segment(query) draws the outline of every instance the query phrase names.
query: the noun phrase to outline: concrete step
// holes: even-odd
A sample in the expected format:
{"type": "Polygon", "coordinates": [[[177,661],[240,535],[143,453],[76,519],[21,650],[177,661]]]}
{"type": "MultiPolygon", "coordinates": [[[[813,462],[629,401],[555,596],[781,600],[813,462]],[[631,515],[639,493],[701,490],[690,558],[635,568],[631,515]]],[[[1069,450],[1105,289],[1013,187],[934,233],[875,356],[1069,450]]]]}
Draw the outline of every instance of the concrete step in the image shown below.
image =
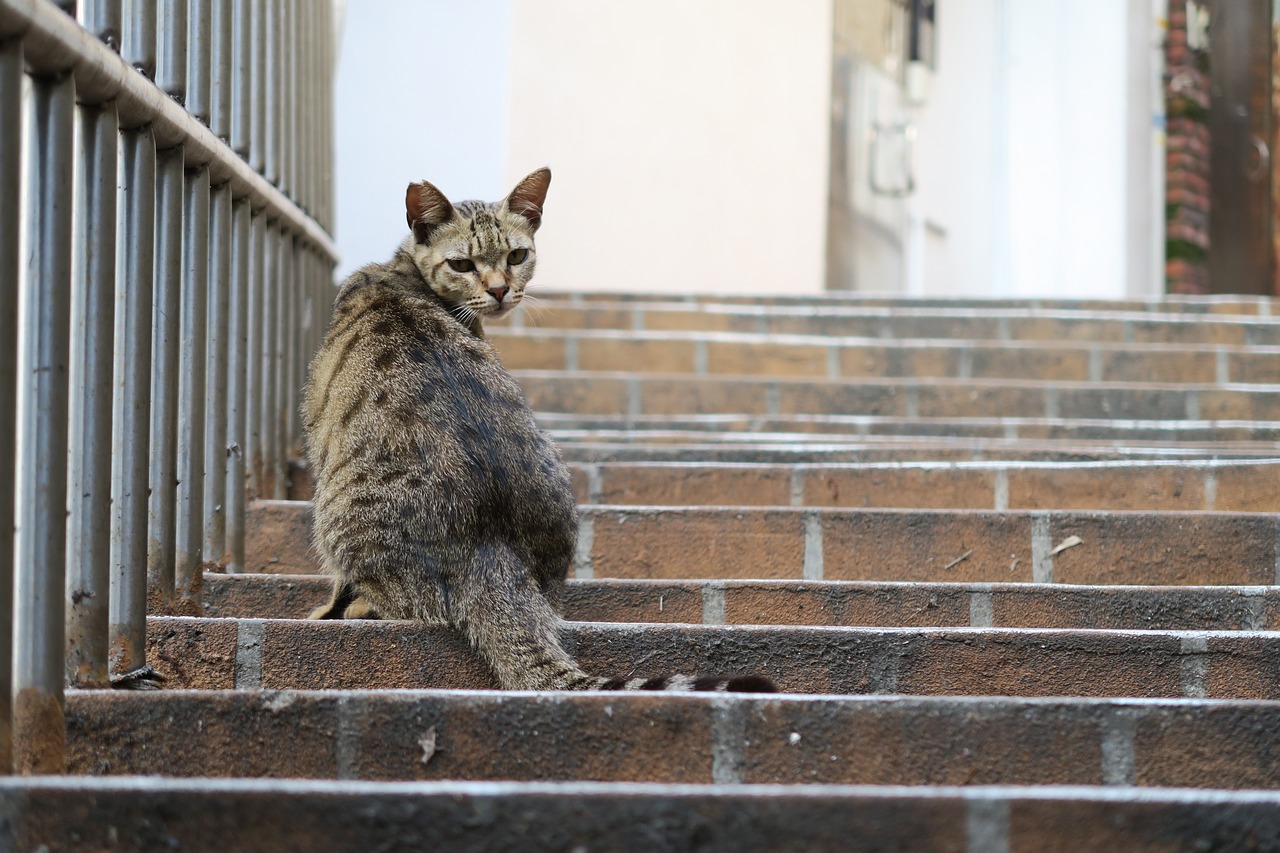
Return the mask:
{"type": "Polygon", "coordinates": [[[789,306],[912,309],[934,309],[939,308],[975,310],[1014,309],[1029,311],[1059,311],[1178,313],[1202,315],[1238,314],[1265,317],[1280,315],[1275,298],[1266,296],[1167,294],[1146,298],[1114,299],[1090,299],[1025,297],[1021,298],[921,297],[878,293],[831,291],[818,294],[768,294],[736,295],[715,293],[681,294],[654,292],[590,292],[545,290],[537,288],[536,303],[524,303],[523,314],[537,316],[541,306],[586,305],[605,303],[646,305],[652,303],[663,303],[675,306],[789,306]]]}
{"type": "MultiPolygon", "coordinates": [[[[1072,459],[1045,461],[974,461],[964,458],[849,463],[653,461],[568,462],[574,489],[579,504],[709,506],[884,507],[950,509],[1217,510],[1239,512],[1280,512],[1280,458],[1248,460],[1193,460],[1072,459]]],[[[289,498],[309,500],[312,494],[308,473],[295,468],[289,498]]]]}
{"type": "MultiPolygon", "coordinates": [[[[578,559],[571,575],[581,578],[681,579],[685,578],[991,582],[1035,581],[1082,584],[1249,585],[1277,583],[1277,515],[1211,512],[933,511],[772,508],[597,507],[583,507],[578,559]]],[[[298,501],[258,501],[248,508],[246,565],[254,572],[319,574],[311,543],[311,504],[298,501]]]]}
{"type": "Polygon", "coordinates": [[[1280,347],[1185,344],[1097,344],[1072,342],[908,339],[887,340],[872,338],[734,333],[612,330],[512,329],[495,324],[487,333],[508,369],[587,371],[631,371],[638,366],[649,372],[707,375],[755,375],[842,378],[890,377],[911,378],[1009,379],[1034,377],[1041,380],[1103,382],[1234,383],[1280,383],[1280,347]]]}
{"type": "MultiPolygon", "coordinates": [[[[1215,463],[1231,460],[1271,460],[1280,455],[1280,442],[1152,442],[1040,440],[969,437],[887,436],[843,436],[838,434],[722,432],[709,430],[550,430],[566,462],[579,465],[650,462],[755,465],[981,462],[1091,463],[1113,461],[1152,462],[1162,460],[1215,463]]],[[[314,495],[312,474],[306,460],[294,460],[290,463],[287,499],[310,500],[314,495]]]]}
{"type": "Polygon", "coordinates": [[[1280,512],[1280,458],[1260,460],[1194,461],[996,462],[974,461],[771,465],[683,462],[570,463],[578,503],[617,505],[854,507],[1017,510],[1217,510],[1239,512],[1280,512]]]}
{"type": "Polygon", "coordinates": [[[679,415],[733,414],[737,415],[848,414],[912,419],[921,418],[947,419],[981,417],[1065,419],[1280,421],[1280,385],[1045,382],[1026,380],[912,380],[873,378],[853,380],[755,377],[747,376],[700,377],[691,375],[547,371],[514,371],[534,411],[580,414],[679,415]]]}
{"type": "Polygon", "coordinates": [[[515,314],[503,328],[622,330],[637,332],[713,332],[772,335],[811,335],[884,339],[925,339],[1062,342],[1132,344],[1193,344],[1239,346],[1280,346],[1280,321],[1270,317],[1215,315],[1210,320],[1201,314],[979,307],[866,307],[854,305],[771,305],[590,302],[579,304],[557,303],[515,314]]]}
{"type": "MultiPolygon", "coordinates": [[[[1273,632],[1112,631],[979,628],[879,628],[588,623],[569,622],[562,629],[562,640],[585,671],[601,675],[647,678],[673,674],[757,674],[770,678],[785,693],[1280,699],[1280,634],[1273,632]]],[[[148,662],[167,677],[172,689],[493,689],[496,682],[460,636],[448,630],[409,622],[211,619],[203,617],[149,617],[148,662]]]]}
{"type": "Polygon", "coordinates": [[[963,438],[951,440],[922,437],[874,437],[869,440],[799,434],[697,434],[692,432],[636,431],[614,435],[569,431],[553,435],[566,461],[580,463],[631,462],[688,462],[782,464],[966,461],[1091,462],[1114,460],[1239,460],[1276,458],[1280,447],[1273,442],[1230,443],[1158,443],[1134,444],[1075,441],[963,438]]]}
{"type": "Polygon", "coordinates": [[[930,439],[940,445],[977,439],[1004,441],[1085,442],[1123,447],[1142,446],[1206,449],[1206,454],[1235,448],[1273,453],[1280,447],[1280,422],[1239,420],[1076,418],[990,415],[921,417],[820,413],[757,414],[721,413],[642,414],[546,411],[537,413],[538,421],[560,442],[600,440],[652,443],[689,440],[692,436],[702,441],[843,442],[863,443],[930,439]]]}
{"type": "Polygon", "coordinates": [[[694,786],[630,783],[427,783],[273,780],[181,780],[134,777],[103,779],[34,777],[0,780],[0,799],[8,818],[0,827],[0,845],[16,850],[134,850],[179,849],[188,853],[299,850],[317,851],[434,850],[485,853],[497,850],[609,850],[661,853],[668,851],[880,850],[1075,853],[1081,850],[1271,850],[1280,832],[1280,793],[1073,786],[1047,787],[694,786]]]}
{"type": "Polygon", "coordinates": [[[758,697],[693,694],[550,694],[438,691],[277,691],[153,692],[88,691],[71,693],[66,704],[70,772],[79,774],[384,780],[593,781],[612,782],[905,785],[1111,785],[1231,789],[1280,788],[1273,733],[1280,729],[1280,703],[1259,701],[1040,699],[945,697],[758,697]]]}
{"type": "MultiPolygon", "coordinates": [[[[802,581],[652,581],[604,579],[567,581],[564,616],[573,621],[763,625],[806,625],[904,627],[994,627],[1193,630],[1280,630],[1280,589],[1272,586],[1226,587],[1087,586],[1052,584],[995,584],[802,581]]],[[[207,574],[204,583],[205,616],[266,619],[304,618],[316,607],[327,602],[333,585],[328,576],[207,574]]]]}

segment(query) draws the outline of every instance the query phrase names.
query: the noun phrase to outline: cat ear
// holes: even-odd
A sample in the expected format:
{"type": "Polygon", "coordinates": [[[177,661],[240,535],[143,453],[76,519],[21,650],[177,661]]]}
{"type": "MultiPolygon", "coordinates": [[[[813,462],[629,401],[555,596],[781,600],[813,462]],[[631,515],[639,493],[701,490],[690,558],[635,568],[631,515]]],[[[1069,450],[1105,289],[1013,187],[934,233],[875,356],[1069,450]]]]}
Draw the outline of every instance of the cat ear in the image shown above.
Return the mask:
{"type": "Polygon", "coordinates": [[[530,174],[521,180],[505,200],[505,205],[510,212],[523,216],[528,222],[532,230],[536,231],[540,225],[543,205],[551,179],[551,171],[545,167],[530,174]]]}
{"type": "Polygon", "coordinates": [[[430,233],[437,227],[450,219],[453,214],[453,207],[441,191],[427,181],[409,184],[406,194],[406,219],[418,243],[425,243],[430,233]]]}

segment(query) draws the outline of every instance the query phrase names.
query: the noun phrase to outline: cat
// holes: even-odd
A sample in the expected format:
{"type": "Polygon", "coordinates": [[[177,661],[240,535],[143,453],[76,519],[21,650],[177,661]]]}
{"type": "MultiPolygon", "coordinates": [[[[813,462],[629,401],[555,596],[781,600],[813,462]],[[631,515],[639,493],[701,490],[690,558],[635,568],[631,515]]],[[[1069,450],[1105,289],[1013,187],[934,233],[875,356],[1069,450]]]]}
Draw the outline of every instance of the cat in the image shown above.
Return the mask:
{"type": "Polygon", "coordinates": [[[535,239],[552,173],[542,168],[526,176],[500,203],[465,201],[454,205],[430,182],[409,184],[405,214],[411,232],[389,262],[368,265],[350,275],[337,294],[327,335],[311,365],[303,409],[307,451],[315,472],[315,541],[327,572],[334,576],[333,598],[311,618],[380,617],[448,626],[462,633],[506,689],[680,689],[773,692],[774,685],[762,676],[718,677],[608,678],[586,674],[560,645],[558,634],[564,580],[576,550],[578,515],[569,475],[557,448],[537,425],[522,392],[484,337],[482,320],[503,316],[520,303],[537,264],[535,239]]]}

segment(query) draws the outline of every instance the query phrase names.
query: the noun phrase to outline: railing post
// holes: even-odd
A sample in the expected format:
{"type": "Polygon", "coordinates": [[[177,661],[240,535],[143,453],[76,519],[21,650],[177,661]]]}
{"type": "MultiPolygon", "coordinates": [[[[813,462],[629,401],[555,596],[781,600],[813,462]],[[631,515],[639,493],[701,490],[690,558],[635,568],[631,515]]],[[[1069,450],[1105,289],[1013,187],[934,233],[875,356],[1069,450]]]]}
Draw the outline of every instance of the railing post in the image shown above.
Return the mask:
{"type": "Polygon", "coordinates": [[[21,203],[20,198],[21,173],[23,53],[21,43],[15,41],[0,45],[0,776],[12,772],[12,694],[14,547],[17,404],[19,273],[21,252],[19,244],[21,203]]]}
{"type": "Polygon", "coordinates": [[[245,458],[247,494],[257,497],[263,493],[262,446],[262,428],[265,387],[262,363],[263,341],[266,328],[264,324],[265,261],[264,257],[267,238],[267,223],[265,213],[252,216],[251,225],[249,288],[247,299],[249,313],[247,350],[245,458]]]}
{"type": "Polygon", "coordinates": [[[112,501],[110,636],[110,674],[131,687],[146,676],[146,629],[149,502],[151,387],[154,314],[155,232],[157,157],[150,129],[124,131],[123,218],[120,274],[115,288],[117,301],[114,418],[112,439],[114,467],[112,501]]]}
{"type": "Polygon", "coordinates": [[[188,13],[187,0],[158,0],[157,17],[157,49],[155,82],[160,89],[181,102],[185,99],[187,87],[188,43],[188,13]]]}
{"type": "Polygon", "coordinates": [[[249,0],[233,0],[232,21],[232,84],[230,106],[231,120],[230,145],[242,158],[248,160],[250,152],[250,117],[252,106],[252,20],[249,0]]]}
{"type": "Polygon", "coordinates": [[[209,240],[211,253],[208,284],[206,362],[206,397],[204,449],[203,530],[203,565],[210,568],[225,566],[226,532],[226,469],[228,453],[227,431],[229,296],[233,285],[232,270],[231,194],[229,187],[221,186],[212,191],[209,240]]]}
{"type": "Polygon", "coordinates": [[[79,168],[76,173],[71,308],[69,431],[70,435],[66,571],[66,675],[70,685],[99,688],[108,684],[107,653],[113,447],[112,418],[112,371],[115,328],[118,123],[114,106],[79,106],[78,139],[79,168]]]}
{"type": "Polygon", "coordinates": [[[121,0],[78,0],[78,17],[82,26],[115,50],[120,51],[122,36],[122,19],[121,0]]]}
{"type": "Polygon", "coordinates": [[[302,151],[302,187],[298,194],[302,202],[302,209],[312,216],[316,216],[316,171],[315,166],[316,136],[315,131],[316,105],[315,99],[317,74],[315,66],[316,46],[316,18],[320,17],[319,12],[321,3],[302,3],[302,35],[300,47],[302,54],[301,67],[298,71],[298,108],[301,116],[297,139],[302,151]]]}
{"type": "Polygon", "coordinates": [[[74,81],[68,76],[56,79],[32,78],[30,123],[26,297],[22,320],[26,340],[20,363],[22,420],[17,443],[18,483],[17,556],[15,586],[14,747],[16,768],[23,773],[62,773],[65,763],[63,700],[65,627],[65,593],[69,310],[71,275],[72,188],[71,173],[75,95],[74,81]]]}
{"type": "Polygon", "coordinates": [[[209,126],[215,135],[229,143],[231,139],[232,127],[231,105],[232,93],[232,74],[233,0],[212,0],[211,31],[211,52],[209,126]]]}
{"type": "Polygon", "coordinates": [[[178,474],[174,569],[174,604],[184,613],[199,609],[203,530],[201,507],[204,474],[205,386],[209,252],[210,185],[208,169],[203,167],[185,172],[182,297],[180,315],[177,469],[178,474]]]}
{"type": "Polygon", "coordinates": [[[187,35],[186,106],[189,113],[208,126],[211,115],[211,96],[212,34],[213,21],[212,6],[213,0],[187,0],[187,35]]]}
{"type": "Polygon", "coordinates": [[[232,207],[232,279],[230,293],[228,340],[229,350],[226,429],[225,526],[225,553],[221,560],[229,574],[243,572],[245,551],[246,456],[247,428],[247,381],[249,377],[249,312],[251,237],[250,206],[248,200],[239,200],[232,207]]]}
{"type": "Polygon", "coordinates": [[[157,162],[155,227],[156,239],[153,296],[150,457],[148,517],[147,586],[153,609],[163,612],[171,606],[174,593],[174,562],[175,554],[177,454],[177,403],[178,399],[180,298],[183,276],[184,165],[182,148],[174,148],[159,152],[157,162]]]}
{"type": "Polygon", "coordinates": [[[259,340],[258,369],[260,377],[261,399],[259,414],[257,454],[255,460],[258,470],[259,498],[276,498],[275,455],[275,417],[278,386],[276,348],[283,322],[278,320],[281,271],[280,266],[280,245],[282,238],[278,223],[268,222],[263,247],[263,274],[260,279],[262,291],[262,335],[259,340]]]}
{"type": "Polygon", "coordinates": [[[249,152],[248,163],[259,173],[268,176],[265,160],[267,148],[267,97],[269,76],[267,62],[268,26],[266,0],[247,0],[250,4],[250,87],[249,152]]]}
{"type": "Polygon", "coordinates": [[[264,157],[261,172],[265,178],[286,191],[281,168],[281,136],[283,88],[282,77],[283,67],[281,45],[282,41],[281,4],[278,0],[262,0],[265,4],[262,14],[264,25],[263,83],[264,157]]]}
{"type": "Polygon", "coordinates": [[[287,442],[288,420],[287,409],[290,403],[289,370],[290,337],[292,332],[291,313],[293,292],[291,259],[294,236],[282,231],[276,248],[278,255],[278,280],[274,283],[276,299],[275,336],[272,350],[275,405],[271,412],[270,445],[270,458],[273,486],[272,497],[278,499],[287,498],[287,442]]]}
{"type": "Polygon", "coordinates": [[[299,143],[297,121],[298,100],[296,96],[297,45],[298,39],[290,36],[298,31],[298,0],[277,0],[281,8],[281,37],[278,47],[280,51],[282,68],[280,98],[278,102],[282,114],[281,131],[281,189],[296,202],[299,197],[297,181],[297,158],[299,143]]]}
{"type": "MultiPolygon", "coordinates": [[[[322,43],[325,51],[323,67],[320,78],[324,91],[321,115],[323,120],[321,135],[324,142],[323,160],[321,167],[324,183],[324,201],[321,220],[327,230],[332,230],[335,217],[333,168],[334,162],[334,115],[335,59],[337,48],[332,4],[324,4],[325,25],[322,43]]],[[[327,259],[328,274],[326,280],[332,280],[332,260],[327,259]]],[[[327,317],[329,308],[326,300],[325,316],[327,317]]]]}
{"type": "Polygon", "coordinates": [[[285,386],[287,390],[284,410],[282,414],[284,422],[284,439],[282,443],[282,462],[286,479],[288,483],[289,460],[293,457],[299,433],[299,400],[301,384],[300,364],[304,338],[307,332],[305,317],[306,298],[302,287],[303,277],[303,247],[296,237],[288,243],[287,276],[284,282],[287,292],[287,329],[288,335],[285,347],[285,386]]]}
{"type": "Polygon", "coordinates": [[[121,54],[124,59],[150,79],[156,79],[156,58],[157,18],[156,0],[124,0],[123,27],[121,54]]]}

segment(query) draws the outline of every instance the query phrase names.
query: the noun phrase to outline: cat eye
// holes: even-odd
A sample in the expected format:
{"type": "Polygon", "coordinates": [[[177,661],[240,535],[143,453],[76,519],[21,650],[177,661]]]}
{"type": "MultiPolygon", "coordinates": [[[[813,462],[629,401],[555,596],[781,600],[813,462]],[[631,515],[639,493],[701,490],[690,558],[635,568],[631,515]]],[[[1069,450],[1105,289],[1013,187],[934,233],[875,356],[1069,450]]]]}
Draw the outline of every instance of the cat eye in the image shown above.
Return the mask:
{"type": "Polygon", "coordinates": [[[520,248],[511,251],[508,256],[508,261],[509,265],[518,265],[522,263],[527,259],[528,253],[528,249],[524,248],[520,248]]]}
{"type": "Polygon", "coordinates": [[[474,263],[469,259],[447,259],[447,263],[453,271],[461,273],[469,272],[475,269],[474,263]]]}

